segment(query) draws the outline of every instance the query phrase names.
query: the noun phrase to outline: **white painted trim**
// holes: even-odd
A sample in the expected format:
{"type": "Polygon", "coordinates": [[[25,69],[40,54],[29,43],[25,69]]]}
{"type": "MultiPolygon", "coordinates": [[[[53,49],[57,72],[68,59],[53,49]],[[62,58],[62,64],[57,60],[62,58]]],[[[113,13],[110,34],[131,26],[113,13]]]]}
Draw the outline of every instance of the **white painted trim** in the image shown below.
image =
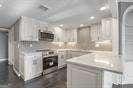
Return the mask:
{"type": "Polygon", "coordinates": [[[115,0],[118,2],[133,2],[133,0],[115,0]]]}
{"type": "Polygon", "coordinates": [[[7,61],[7,59],[0,59],[0,62],[7,61]]]}
{"type": "Polygon", "coordinates": [[[0,28],[0,31],[4,32],[8,32],[10,30],[5,28],[0,28]]]}

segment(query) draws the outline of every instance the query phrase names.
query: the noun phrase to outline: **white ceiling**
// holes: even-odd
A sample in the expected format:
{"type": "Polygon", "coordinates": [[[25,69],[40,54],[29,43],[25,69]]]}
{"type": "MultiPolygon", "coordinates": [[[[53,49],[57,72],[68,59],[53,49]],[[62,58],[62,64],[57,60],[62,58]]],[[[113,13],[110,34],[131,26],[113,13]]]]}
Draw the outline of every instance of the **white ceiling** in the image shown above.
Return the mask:
{"type": "Polygon", "coordinates": [[[108,4],[108,1],[106,0],[0,0],[0,2],[3,6],[4,7],[0,8],[0,27],[9,27],[21,16],[25,16],[33,18],[40,20],[45,21],[49,23],[54,25],[58,25],[62,24],[66,26],[76,27],[78,26],[82,23],[88,24],[94,22],[95,22],[102,18],[102,17],[106,17],[110,16],[110,11],[103,11],[103,12],[98,9],[106,4],[108,4]],[[39,6],[40,5],[45,5],[49,8],[48,11],[43,11],[43,10],[38,8],[39,6]],[[93,20],[91,20],[89,18],[90,16],[94,16],[97,18],[93,20]]]}

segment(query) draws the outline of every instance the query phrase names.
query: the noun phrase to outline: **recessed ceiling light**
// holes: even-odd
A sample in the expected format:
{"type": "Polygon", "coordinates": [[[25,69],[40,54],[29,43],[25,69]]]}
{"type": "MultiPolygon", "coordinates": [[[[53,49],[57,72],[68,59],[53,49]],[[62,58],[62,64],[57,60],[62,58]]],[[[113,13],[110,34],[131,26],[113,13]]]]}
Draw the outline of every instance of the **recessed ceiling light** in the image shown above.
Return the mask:
{"type": "Polygon", "coordinates": [[[60,27],[63,27],[63,24],[61,24],[60,27]]]}
{"type": "Polygon", "coordinates": [[[104,6],[99,9],[102,11],[107,9],[108,8],[104,6]]]}
{"type": "Polygon", "coordinates": [[[101,7],[100,10],[103,11],[107,9],[109,9],[109,5],[104,5],[106,6],[101,7]]]}
{"type": "Polygon", "coordinates": [[[80,24],[80,27],[83,27],[84,25],[85,24],[80,24]]]}
{"type": "Polygon", "coordinates": [[[0,7],[2,7],[2,4],[0,4],[0,7]]]}
{"type": "Polygon", "coordinates": [[[96,17],[92,16],[91,15],[90,19],[94,19],[96,17]]]}

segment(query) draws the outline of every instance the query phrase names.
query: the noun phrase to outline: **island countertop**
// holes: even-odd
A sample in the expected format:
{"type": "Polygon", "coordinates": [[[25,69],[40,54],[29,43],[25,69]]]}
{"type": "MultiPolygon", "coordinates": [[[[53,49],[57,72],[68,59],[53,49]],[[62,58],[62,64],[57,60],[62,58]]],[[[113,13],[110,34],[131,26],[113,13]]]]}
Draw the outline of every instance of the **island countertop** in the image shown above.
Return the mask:
{"type": "Polygon", "coordinates": [[[81,66],[85,66],[85,67],[89,66],[94,67],[101,70],[105,70],[118,73],[122,74],[123,73],[123,69],[121,57],[119,56],[115,56],[111,53],[113,52],[103,51],[92,51],[92,53],[89,53],[85,55],[77,57],[70,59],[67,60],[67,64],[75,64],[81,66]]]}

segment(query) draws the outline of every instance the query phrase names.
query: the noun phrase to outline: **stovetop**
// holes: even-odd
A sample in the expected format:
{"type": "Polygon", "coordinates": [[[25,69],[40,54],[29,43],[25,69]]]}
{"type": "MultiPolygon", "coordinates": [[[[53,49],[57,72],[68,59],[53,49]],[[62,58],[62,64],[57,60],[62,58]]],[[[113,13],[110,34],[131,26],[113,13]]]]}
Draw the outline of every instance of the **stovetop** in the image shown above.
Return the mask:
{"type": "Polygon", "coordinates": [[[42,52],[42,56],[44,57],[57,56],[58,55],[56,50],[46,49],[39,49],[41,50],[36,50],[36,52],[42,52]]]}

